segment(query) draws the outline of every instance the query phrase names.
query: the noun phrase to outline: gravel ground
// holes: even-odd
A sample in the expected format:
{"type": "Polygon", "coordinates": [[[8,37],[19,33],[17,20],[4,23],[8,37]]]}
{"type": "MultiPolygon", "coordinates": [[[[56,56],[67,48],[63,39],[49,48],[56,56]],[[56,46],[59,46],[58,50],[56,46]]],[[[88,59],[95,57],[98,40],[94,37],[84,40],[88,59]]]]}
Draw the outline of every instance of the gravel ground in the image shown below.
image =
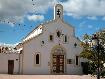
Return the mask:
{"type": "MultiPolygon", "coordinates": [[[[96,77],[92,77],[89,75],[10,75],[4,74],[0,74],[0,79],[98,79],[96,77]]],[[[101,79],[105,79],[105,78],[101,78],[101,79]]]]}

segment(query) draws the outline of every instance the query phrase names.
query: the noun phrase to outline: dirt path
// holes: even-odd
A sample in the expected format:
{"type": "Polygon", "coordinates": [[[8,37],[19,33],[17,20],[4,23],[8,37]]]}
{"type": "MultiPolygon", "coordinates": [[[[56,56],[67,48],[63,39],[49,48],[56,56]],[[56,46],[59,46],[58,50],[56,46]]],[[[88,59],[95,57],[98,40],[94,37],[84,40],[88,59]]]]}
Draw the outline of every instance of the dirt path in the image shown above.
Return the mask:
{"type": "MultiPolygon", "coordinates": [[[[96,77],[92,77],[89,75],[12,75],[0,74],[0,79],[98,79],[96,77]]],[[[101,79],[105,79],[105,78],[101,78],[101,79]]]]}

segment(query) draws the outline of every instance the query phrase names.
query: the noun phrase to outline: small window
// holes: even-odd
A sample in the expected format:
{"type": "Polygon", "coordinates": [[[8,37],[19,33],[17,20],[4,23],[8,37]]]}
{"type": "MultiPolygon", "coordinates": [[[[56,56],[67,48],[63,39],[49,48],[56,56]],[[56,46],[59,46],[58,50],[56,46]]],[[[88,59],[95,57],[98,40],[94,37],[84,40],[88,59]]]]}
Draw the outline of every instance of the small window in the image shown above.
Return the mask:
{"type": "Polygon", "coordinates": [[[40,54],[38,53],[36,54],[35,55],[35,65],[40,65],[40,54]]]}
{"type": "Polygon", "coordinates": [[[64,41],[67,42],[67,36],[65,34],[65,38],[64,41]]]}
{"type": "Polygon", "coordinates": [[[0,48],[0,52],[1,54],[1,50],[0,48]]]}
{"type": "Polygon", "coordinates": [[[36,54],[36,64],[39,64],[39,54],[36,54]]]}
{"type": "Polygon", "coordinates": [[[42,44],[44,44],[44,41],[42,41],[42,44]]]}
{"type": "Polygon", "coordinates": [[[77,47],[77,43],[74,43],[74,47],[76,48],[77,47]]]}
{"type": "Polygon", "coordinates": [[[57,31],[57,37],[60,37],[61,33],[60,31],[57,31]]]}
{"type": "Polygon", "coordinates": [[[78,65],[78,60],[79,56],[76,56],[76,65],[78,65]]]}
{"type": "Polygon", "coordinates": [[[50,35],[49,37],[50,41],[53,41],[53,35],[50,35]]]}
{"type": "Polygon", "coordinates": [[[41,46],[42,46],[46,43],[44,41],[41,41],[41,46]]]}
{"type": "Polygon", "coordinates": [[[72,59],[67,59],[67,64],[71,64],[72,63],[72,59]]]}
{"type": "Polygon", "coordinates": [[[68,36],[66,35],[64,35],[63,38],[64,43],[68,43],[68,36]]]}

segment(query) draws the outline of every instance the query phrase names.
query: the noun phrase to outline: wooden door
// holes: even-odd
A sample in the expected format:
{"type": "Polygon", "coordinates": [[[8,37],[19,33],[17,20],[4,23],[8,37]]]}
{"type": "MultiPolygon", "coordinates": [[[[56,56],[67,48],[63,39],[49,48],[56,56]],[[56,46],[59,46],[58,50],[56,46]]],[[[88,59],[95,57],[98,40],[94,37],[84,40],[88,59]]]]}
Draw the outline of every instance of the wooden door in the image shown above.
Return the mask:
{"type": "Polygon", "coordinates": [[[8,74],[13,74],[14,68],[14,60],[8,60],[8,74]]]}
{"type": "Polygon", "coordinates": [[[53,73],[64,73],[64,55],[53,55],[53,73]]]}

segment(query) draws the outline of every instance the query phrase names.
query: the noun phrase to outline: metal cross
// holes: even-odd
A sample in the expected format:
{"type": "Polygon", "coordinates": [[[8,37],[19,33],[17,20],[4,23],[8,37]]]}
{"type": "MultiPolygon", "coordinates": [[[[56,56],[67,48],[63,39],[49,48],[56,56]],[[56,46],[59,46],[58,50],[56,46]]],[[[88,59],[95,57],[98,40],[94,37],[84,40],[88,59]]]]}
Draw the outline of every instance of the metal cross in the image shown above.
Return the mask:
{"type": "Polygon", "coordinates": [[[57,10],[57,16],[58,14],[60,18],[61,11],[60,13],[60,9],[57,10]]]}

